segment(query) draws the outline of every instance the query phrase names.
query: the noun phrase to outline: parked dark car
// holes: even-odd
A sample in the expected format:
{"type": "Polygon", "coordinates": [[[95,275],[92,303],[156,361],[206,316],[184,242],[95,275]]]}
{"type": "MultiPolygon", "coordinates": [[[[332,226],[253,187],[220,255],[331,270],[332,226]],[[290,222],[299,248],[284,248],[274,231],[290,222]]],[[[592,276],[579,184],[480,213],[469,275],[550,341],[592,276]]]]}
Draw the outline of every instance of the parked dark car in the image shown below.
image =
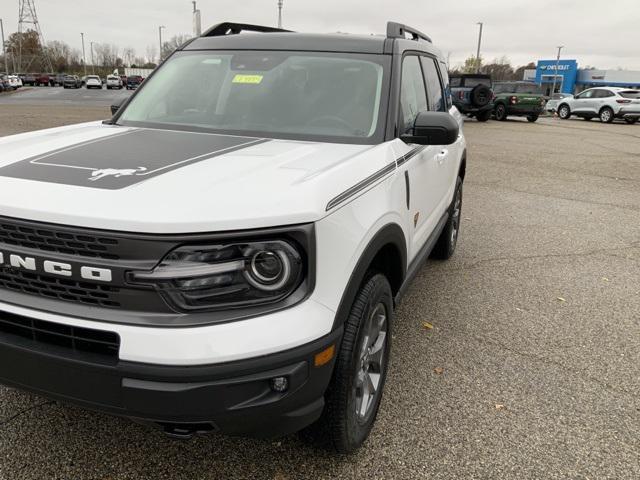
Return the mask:
{"type": "Polygon", "coordinates": [[[494,115],[496,120],[502,121],[506,120],[509,115],[514,116],[525,116],[529,122],[535,122],[543,111],[546,102],[542,92],[541,87],[534,83],[521,81],[510,81],[508,82],[496,82],[493,86],[493,90],[495,95],[494,102],[494,115]]]}
{"type": "Polygon", "coordinates": [[[52,75],[50,79],[50,85],[53,86],[63,86],[64,83],[64,79],[67,75],[63,73],[59,73],[59,74],[52,75]]]}
{"type": "Polygon", "coordinates": [[[25,74],[23,79],[23,85],[35,86],[37,82],[36,78],[37,78],[36,74],[25,74]]]}
{"type": "Polygon", "coordinates": [[[0,92],[2,92],[12,90],[12,88],[8,79],[8,76],[4,75],[0,75],[0,92]]]}
{"type": "Polygon", "coordinates": [[[63,84],[63,88],[67,89],[68,88],[81,88],[82,86],[82,81],[78,76],[74,75],[68,75],[64,77],[63,84]]]}
{"type": "Polygon", "coordinates": [[[36,83],[35,81],[36,86],[50,86],[51,82],[51,77],[49,74],[43,73],[36,76],[36,83]]]}
{"type": "Polygon", "coordinates": [[[453,100],[453,103],[460,112],[470,117],[475,117],[478,121],[485,122],[490,119],[494,109],[493,101],[494,95],[492,89],[492,83],[490,75],[478,74],[454,74],[450,76],[450,82],[453,100]]]}
{"type": "Polygon", "coordinates": [[[143,77],[139,76],[128,76],[127,79],[126,86],[127,90],[132,90],[137,88],[142,82],[143,81],[143,77]]]}

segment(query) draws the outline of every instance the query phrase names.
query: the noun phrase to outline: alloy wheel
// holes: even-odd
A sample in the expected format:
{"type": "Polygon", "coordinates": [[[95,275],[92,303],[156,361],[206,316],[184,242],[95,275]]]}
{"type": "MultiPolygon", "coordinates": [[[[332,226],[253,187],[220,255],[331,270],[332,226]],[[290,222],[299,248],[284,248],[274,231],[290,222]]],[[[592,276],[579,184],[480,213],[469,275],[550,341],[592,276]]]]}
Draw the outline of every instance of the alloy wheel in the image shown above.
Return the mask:
{"type": "Polygon", "coordinates": [[[363,327],[364,331],[358,359],[357,370],[354,384],[355,394],[355,412],[358,420],[363,423],[367,421],[379,395],[385,367],[385,356],[387,341],[387,323],[388,315],[385,305],[381,302],[375,306],[363,327]]]}

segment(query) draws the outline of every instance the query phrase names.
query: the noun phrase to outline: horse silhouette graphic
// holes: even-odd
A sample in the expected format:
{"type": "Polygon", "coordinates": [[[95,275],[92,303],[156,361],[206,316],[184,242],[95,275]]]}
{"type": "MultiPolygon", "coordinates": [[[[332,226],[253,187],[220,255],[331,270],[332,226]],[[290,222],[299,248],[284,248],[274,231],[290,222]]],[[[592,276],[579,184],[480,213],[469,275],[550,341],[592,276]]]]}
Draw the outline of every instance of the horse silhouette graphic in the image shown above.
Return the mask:
{"type": "Polygon", "coordinates": [[[111,177],[118,178],[124,176],[131,176],[136,175],[147,170],[147,167],[136,167],[138,168],[124,169],[113,169],[109,168],[105,169],[101,169],[93,171],[91,177],[88,179],[91,181],[96,181],[107,177],[111,177]]]}

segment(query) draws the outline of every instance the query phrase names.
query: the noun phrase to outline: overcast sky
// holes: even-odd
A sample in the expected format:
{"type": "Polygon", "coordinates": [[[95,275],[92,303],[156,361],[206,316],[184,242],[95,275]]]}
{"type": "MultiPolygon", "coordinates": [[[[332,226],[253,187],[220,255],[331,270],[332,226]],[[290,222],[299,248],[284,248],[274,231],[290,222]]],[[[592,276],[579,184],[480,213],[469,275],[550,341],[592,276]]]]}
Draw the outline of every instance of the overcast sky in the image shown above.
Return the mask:
{"type": "MultiPolygon", "coordinates": [[[[563,57],[577,59],[580,67],[619,68],[640,70],[640,0],[611,0],[607,2],[590,0],[356,0],[284,0],[284,28],[307,32],[384,33],[387,19],[408,24],[430,35],[454,66],[475,53],[478,33],[477,21],[485,23],[481,55],[488,61],[506,55],[515,66],[543,58],[554,58],[557,45],[564,45],[563,57]]],[[[111,43],[121,47],[133,47],[139,55],[145,55],[148,45],[158,45],[158,25],[165,25],[164,36],[192,33],[192,6],[190,0],[35,0],[45,40],[63,40],[75,48],[81,48],[80,31],[84,32],[86,42],[111,43]]],[[[222,21],[230,21],[275,25],[277,18],[277,0],[198,0],[203,29],[222,21]]],[[[4,20],[5,37],[17,30],[19,0],[0,0],[0,18],[4,20]]]]}

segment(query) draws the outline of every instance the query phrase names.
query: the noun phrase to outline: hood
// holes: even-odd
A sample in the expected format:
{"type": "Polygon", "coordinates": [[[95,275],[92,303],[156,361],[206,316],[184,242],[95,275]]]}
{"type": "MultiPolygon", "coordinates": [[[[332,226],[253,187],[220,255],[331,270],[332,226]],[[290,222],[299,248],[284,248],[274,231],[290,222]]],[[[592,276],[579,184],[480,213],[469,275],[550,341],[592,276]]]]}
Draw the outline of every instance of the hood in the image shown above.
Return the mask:
{"type": "Polygon", "coordinates": [[[380,168],[393,161],[394,156],[388,145],[368,146],[294,141],[106,125],[96,122],[17,135],[0,139],[0,215],[44,222],[123,231],[157,233],[183,233],[234,230],[312,222],[327,214],[326,207],[330,200],[380,168]]]}

